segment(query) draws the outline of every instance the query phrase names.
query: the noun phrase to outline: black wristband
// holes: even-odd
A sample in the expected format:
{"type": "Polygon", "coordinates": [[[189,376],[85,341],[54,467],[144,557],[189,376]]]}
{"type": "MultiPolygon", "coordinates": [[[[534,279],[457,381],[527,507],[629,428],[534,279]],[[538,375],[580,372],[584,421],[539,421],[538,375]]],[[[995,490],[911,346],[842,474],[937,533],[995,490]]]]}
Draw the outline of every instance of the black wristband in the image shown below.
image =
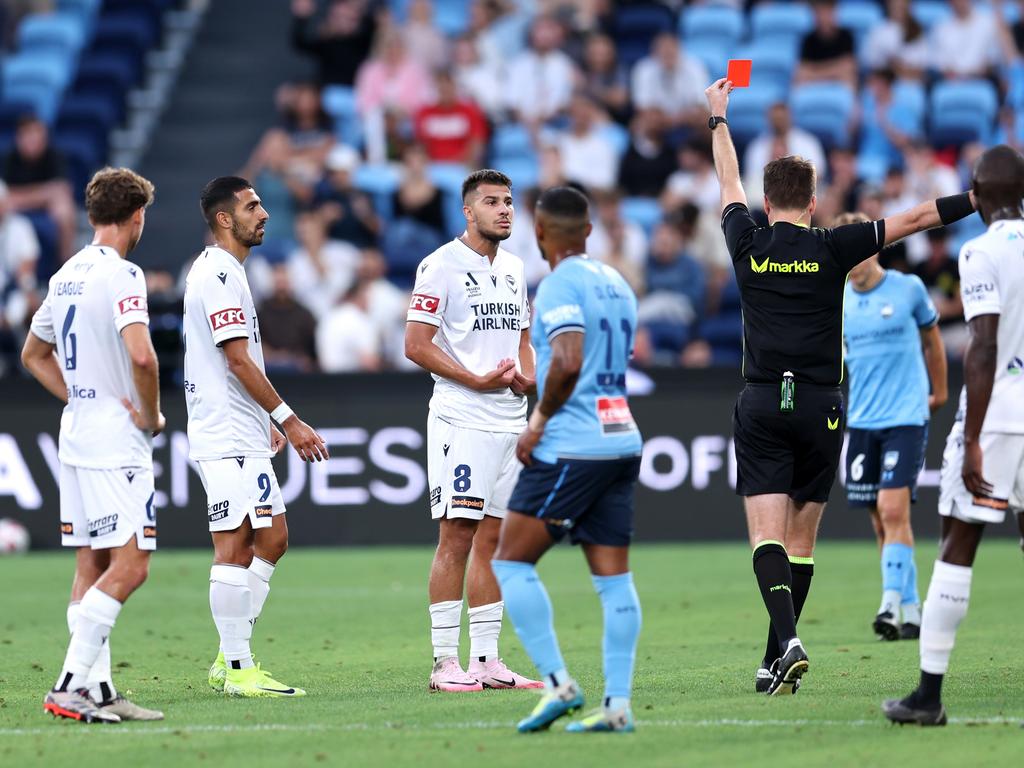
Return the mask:
{"type": "Polygon", "coordinates": [[[948,225],[967,217],[974,212],[974,207],[970,199],[970,194],[966,192],[959,194],[936,199],[936,205],[940,219],[943,225],[948,225]]]}

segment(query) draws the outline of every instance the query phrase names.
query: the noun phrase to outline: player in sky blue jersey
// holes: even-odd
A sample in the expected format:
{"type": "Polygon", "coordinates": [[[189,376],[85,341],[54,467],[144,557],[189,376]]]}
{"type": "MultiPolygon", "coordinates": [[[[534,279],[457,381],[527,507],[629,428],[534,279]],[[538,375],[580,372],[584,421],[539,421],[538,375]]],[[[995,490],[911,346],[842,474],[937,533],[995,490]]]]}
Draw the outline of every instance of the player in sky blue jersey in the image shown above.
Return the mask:
{"type": "MultiPolygon", "coordinates": [[[[881,268],[877,254],[851,270],[844,300],[844,333],[850,382],[847,460],[847,493],[850,506],[868,507],[881,550],[883,599],[873,623],[875,633],[884,640],[915,639],[920,635],[921,614],[914,557],[910,507],[916,491],[917,477],[923,465],[929,416],[947,400],[946,360],[944,346],[937,326],[938,314],[919,277],[881,268]]],[[[859,213],[839,216],[836,225],[869,220],[859,213]]]]}
{"type": "Polygon", "coordinates": [[[573,543],[581,544],[603,607],[605,696],[602,707],[566,728],[571,732],[631,732],[634,728],[630,700],[635,651],[641,623],[640,606],[628,565],[628,550],[633,530],[633,492],[639,473],[642,439],[628,406],[625,379],[637,325],[636,298],[621,274],[585,256],[585,242],[591,228],[587,198],[574,188],[558,187],[545,191],[537,203],[535,224],[538,246],[553,271],[539,286],[534,304],[533,342],[536,348],[538,403],[517,445],[517,456],[525,465],[509,503],[492,566],[502,590],[506,610],[545,683],[545,693],[533,712],[517,726],[521,732],[545,730],[557,719],[581,708],[585,700],[579,686],[567,673],[555,634],[551,602],[534,566],[555,542],[568,534],[573,543]]]}

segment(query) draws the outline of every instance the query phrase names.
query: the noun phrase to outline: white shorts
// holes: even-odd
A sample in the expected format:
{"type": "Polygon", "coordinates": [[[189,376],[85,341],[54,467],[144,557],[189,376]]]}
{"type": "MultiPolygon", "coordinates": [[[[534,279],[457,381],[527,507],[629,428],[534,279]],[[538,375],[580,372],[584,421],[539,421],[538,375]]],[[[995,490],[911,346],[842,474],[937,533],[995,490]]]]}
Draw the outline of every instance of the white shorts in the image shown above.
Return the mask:
{"type": "Polygon", "coordinates": [[[434,520],[446,517],[480,520],[485,516],[505,518],[508,502],[522,466],[514,454],[518,435],[514,433],[491,432],[454,426],[431,413],[428,417],[427,440],[427,457],[431,515],[434,520]]]}
{"type": "Polygon", "coordinates": [[[139,550],[156,550],[157,531],[156,512],[153,504],[154,494],[154,476],[151,468],[88,469],[61,464],[60,473],[60,510],[62,545],[66,547],[90,547],[94,549],[110,549],[125,546],[134,534],[139,550]]]}
{"type": "Polygon", "coordinates": [[[207,494],[209,531],[213,532],[232,531],[240,527],[247,516],[253,529],[272,527],[272,517],[286,511],[276,476],[269,457],[236,457],[209,461],[198,461],[199,472],[207,494]]]}
{"type": "Polygon", "coordinates": [[[944,451],[940,482],[939,511],[941,515],[973,523],[1002,523],[1008,510],[1019,513],[1024,509],[1024,435],[982,432],[980,437],[983,477],[994,487],[991,496],[982,498],[973,496],[965,487],[961,475],[964,455],[963,422],[956,422],[950,432],[944,451]]]}

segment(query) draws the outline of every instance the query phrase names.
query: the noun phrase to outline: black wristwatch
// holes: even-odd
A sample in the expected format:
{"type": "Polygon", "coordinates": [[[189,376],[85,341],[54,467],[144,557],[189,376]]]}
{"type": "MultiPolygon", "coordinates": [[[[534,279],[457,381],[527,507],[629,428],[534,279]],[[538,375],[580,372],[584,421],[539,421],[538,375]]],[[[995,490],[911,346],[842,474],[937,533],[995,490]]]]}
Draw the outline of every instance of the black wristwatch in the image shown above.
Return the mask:
{"type": "Polygon", "coordinates": [[[719,124],[723,124],[728,125],[728,122],[726,118],[722,116],[711,116],[708,121],[709,129],[714,130],[719,124]]]}

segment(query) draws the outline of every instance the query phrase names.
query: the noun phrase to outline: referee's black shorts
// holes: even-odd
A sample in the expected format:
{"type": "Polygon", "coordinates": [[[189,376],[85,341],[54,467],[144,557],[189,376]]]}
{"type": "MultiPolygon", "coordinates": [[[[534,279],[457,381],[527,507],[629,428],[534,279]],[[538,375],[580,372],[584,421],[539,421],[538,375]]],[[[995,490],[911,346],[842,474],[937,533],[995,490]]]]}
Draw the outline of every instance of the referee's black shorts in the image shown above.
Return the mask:
{"type": "Polygon", "coordinates": [[[841,453],[845,423],[843,396],[840,388],[798,383],[795,388],[794,409],[788,412],[780,411],[781,383],[777,384],[747,384],[738,397],[733,416],[734,440],[737,463],[737,494],[744,496],[782,493],[799,502],[826,502],[835,478],[841,453]]]}

